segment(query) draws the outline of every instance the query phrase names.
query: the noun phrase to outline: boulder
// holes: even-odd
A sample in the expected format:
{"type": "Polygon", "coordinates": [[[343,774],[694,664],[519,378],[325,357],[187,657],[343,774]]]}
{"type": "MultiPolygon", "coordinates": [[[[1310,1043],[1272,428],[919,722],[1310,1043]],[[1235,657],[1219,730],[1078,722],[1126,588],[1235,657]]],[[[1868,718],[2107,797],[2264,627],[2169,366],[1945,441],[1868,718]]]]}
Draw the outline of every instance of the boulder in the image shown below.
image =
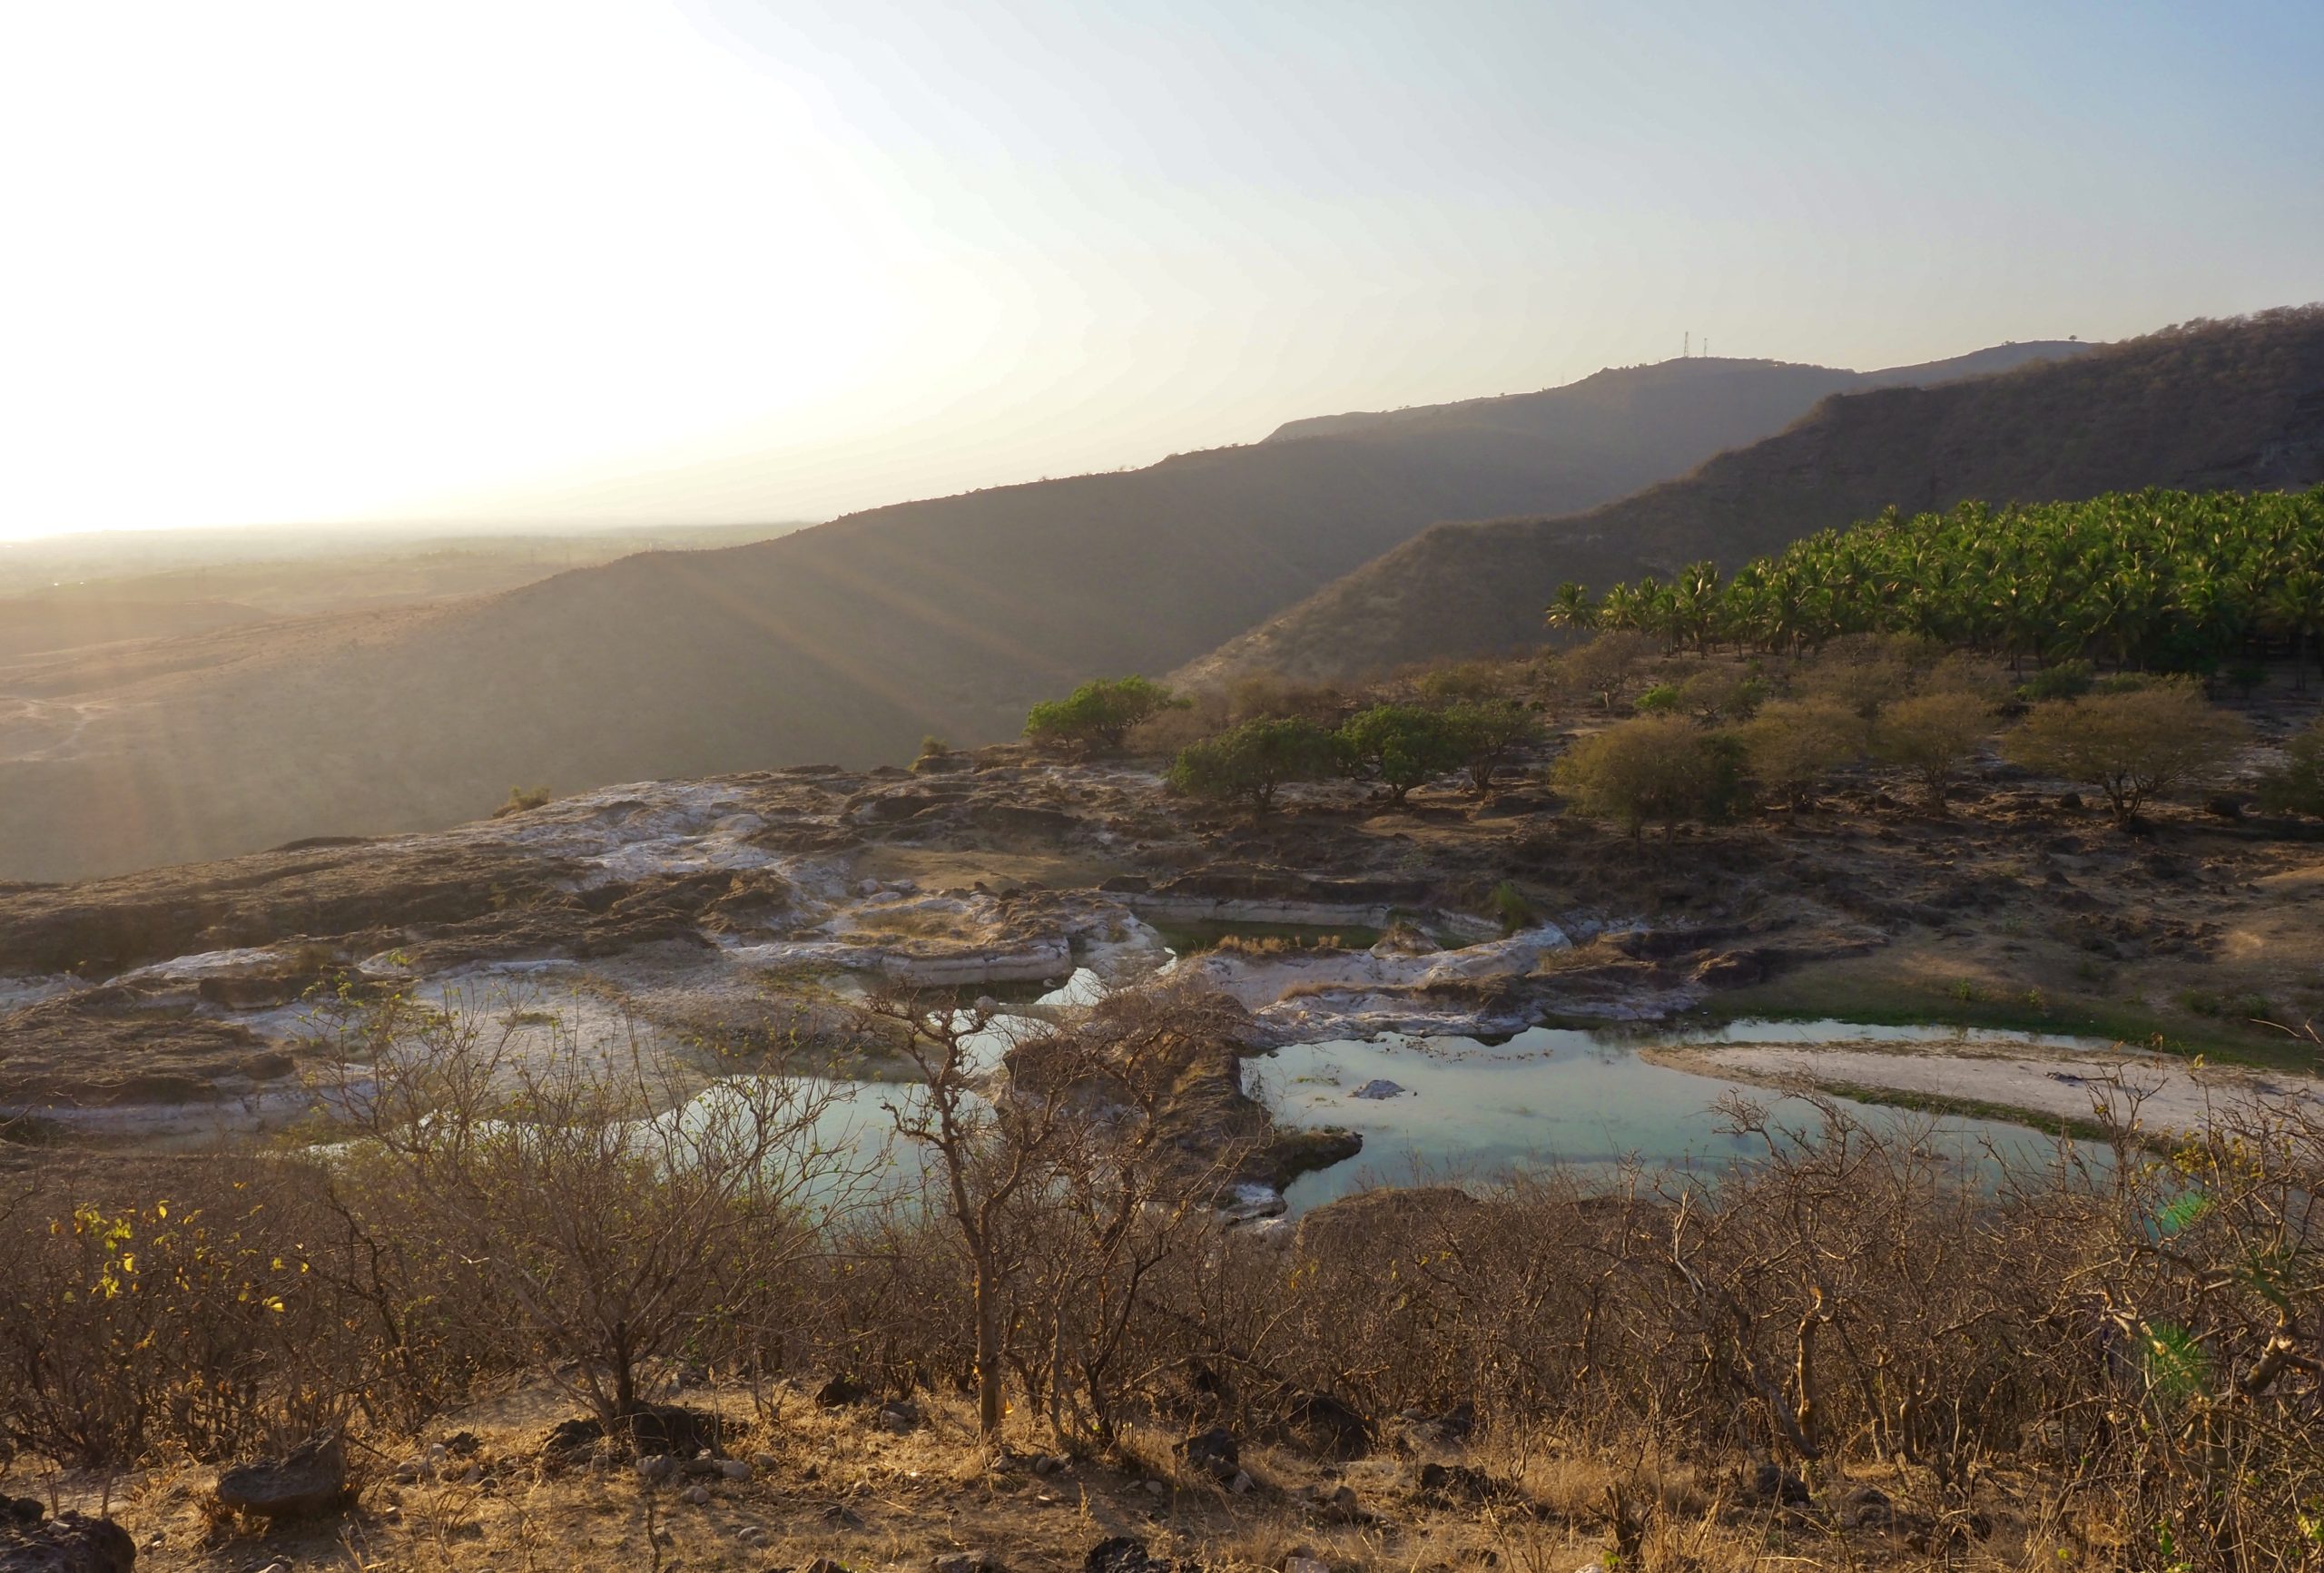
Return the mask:
{"type": "Polygon", "coordinates": [[[336,1432],[310,1440],[281,1458],[259,1460],[235,1465],[220,1472],[213,1494],[220,1507],[242,1515],[268,1519],[307,1517],[332,1512],[351,1499],[343,1445],[336,1432]]]}
{"type": "Polygon", "coordinates": [[[988,1551],[977,1549],[937,1555],[931,1564],[931,1573],[1006,1573],[1005,1564],[998,1558],[988,1551]]]}
{"type": "Polygon", "coordinates": [[[1847,1527],[1885,1532],[1898,1526],[1899,1516],[1890,1498],[1876,1487],[1866,1485],[1849,1492],[1840,1515],[1840,1521],[1847,1527]]]}
{"type": "Polygon", "coordinates": [[[1157,1563],[1149,1554],[1145,1542],[1130,1536],[1116,1536],[1101,1541],[1090,1548],[1084,1559],[1084,1573],[1157,1573],[1167,1567],[1167,1563],[1157,1563]]]}
{"type": "Polygon", "coordinates": [[[1206,1472],[1222,1483],[1231,1481],[1239,1471],[1239,1442],[1231,1430],[1223,1426],[1216,1426],[1188,1437],[1179,1443],[1177,1450],[1189,1467],[1206,1472]]]}
{"type": "Polygon", "coordinates": [[[1772,1462],[1760,1462],[1746,1472],[1743,1486],[1745,1498],[1757,1502],[1787,1505],[1805,1505],[1812,1499],[1810,1489],[1804,1480],[1772,1462]]]}
{"type": "Polygon", "coordinates": [[[834,1408],[868,1402],[873,1395],[872,1390],[865,1384],[850,1376],[842,1374],[832,1377],[817,1391],[813,1400],[819,1407],[834,1408]]]}
{"type": "Polygon", "coordinates": [[[1473,1402],[1463,1400],[1440,1413],[1433,1413],[1418,1409],[1403,1411],[1398,1418],[1403,1423],[1406,1439],[1433,1443],[1456,1443],[1467,1440],[1476,1430],[1477,1417],[1473,1402]]]}
{"type": "Polygon", "coordinates": [[[1512,1499],[1521,1495],[1516,1488],[1473,1466],[1430,1461],[1421,1464],[1417,1470],[1415,1482],[1419,1494],[1431,1501],[1480,1503],[1512,1499]]]}
{"type": "Polygon", "coordinates": [[[716,1412],[691,1409],[679,1405],[642,1405],[624,1420],[633,1452],[640,1456],[661,1453],[687,1457],[719,1450],[725,1422],[716,1412]]]}
{"type": "Polygon", "coordinates": [[[1324,1522],[1338,1524],[1356,1524],[1369,1521],[1371,1515],[1363,1508],[1354,1489],[1346,1485],[1326,1486],[1319,1484],[1306,1488],[1300,1493],[1301,1499],[1315,1515],[1324,1522]]]}
{"type": "Polygon", "coordinates": [[[1354,1408],[1329,1394],[1311,1391],[1294,1393],[1285,1410],[1286,1419],[1304,1444],[1319,1454],[1340,1459],[1361,1458],[1368,1451],[1374,1434],[1370,1421],[1354,1408]]]}
{"type": "Polygon", "coordinates": [[[71,1510],[44,1521],[38,1501],[0,1499],[7,1510],[0,1515],[0,1573],[132,1573],[137,1548],[128,1531],[108,1518],[91,1518],[71,1510]],[[21,1511],[27,1501],[33,1510],[29,1519],[21,1511]]]}

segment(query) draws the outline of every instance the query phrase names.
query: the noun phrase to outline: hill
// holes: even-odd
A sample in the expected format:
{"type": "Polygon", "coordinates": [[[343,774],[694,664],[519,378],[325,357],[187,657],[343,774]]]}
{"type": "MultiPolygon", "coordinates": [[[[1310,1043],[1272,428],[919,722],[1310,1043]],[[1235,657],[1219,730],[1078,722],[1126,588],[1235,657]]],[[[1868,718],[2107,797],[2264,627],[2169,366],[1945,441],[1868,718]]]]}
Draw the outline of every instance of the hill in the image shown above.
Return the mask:
{"type": "Polygon", "coordinates": [[[1263,669],[1310,680],[1344,679],[1428,659],[1524,647],[1542,639],[1541,612],[1557,585],[1570,578],[1600,587],[1708,558],[1727,568],[1818,530],[1868,517],[1891,506],[1911,512],[1943,509],[1961,501],[2070,501],[2142,487],[2274,489],[2324,480],[2324,308],[2309,306],[2227,322],[2191,324],[2071,358],[1935,387],[1893,386],[1834,396],[1786,432],[1711,459],[1692,474],[1583,514],[1439,525],[1180,671],[1181,681],[1213,682],[1263,669]]]}
{"type": "Polygon", "coordinates": [[[1290,421],[1265,439],[1272,444],[1312,437],[1493,432],[1541,440],[1617,444],[1632,440],[1635,426],[1654,417],[1652,400],[1669,388],[1690,380],[1731,396],[1734,430],[1747,430],[1756,417],[1748,398],[1771,369],[1819,373],[1827,392],[1899,386],[1931,386],[2006,371],[2034,361],[2064,359],[2094,348],[2076,341],[2043,340],[1998,346],[1937,361],[1853,374],[1755,360],[1695,359],[1604,372],[1569,388],[1381,412],[1357,412],[1290,421]],[[1587,404],[1564,396],[1583,389],[1597,396],[1587,404]]]}
{"type": "Polygon", "coordinates": [[[1196,656],[1442,519],[1590,507],[1782,428],[1858,373],[1770,362],[1697,359],[1613,371],[1499,406],[1495,418],[1398,418],[1374,430],[1177,455],[1142,470],[1052,480],[876,509],[771,541],[712,551],[648,553],[444,605],[296,618],[0,664],[0,878],[59,879],[222,855],[318,834],[373,833],[454,823],[487,810],[518,781],[568,791],[606,782],[825,760],[856,763],[906,757],[929,731],[964,743],[1013,734],[1029,703],[1094,673],[1160,672],[1196,656]]]}

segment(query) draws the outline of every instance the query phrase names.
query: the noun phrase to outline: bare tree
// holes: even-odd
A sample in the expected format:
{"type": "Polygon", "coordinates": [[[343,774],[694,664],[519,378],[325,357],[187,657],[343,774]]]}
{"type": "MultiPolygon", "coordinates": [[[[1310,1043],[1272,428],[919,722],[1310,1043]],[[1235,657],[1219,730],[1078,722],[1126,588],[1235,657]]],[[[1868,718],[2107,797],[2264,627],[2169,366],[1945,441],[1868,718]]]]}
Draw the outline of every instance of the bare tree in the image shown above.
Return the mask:
{"type": "Polygon", "coordinates": [[[1056,1437],[1110,1446],[1117,1440],[1122,1403],[1172,1362],[1167,1344],[1139,1335],[1140,1323],[1157,1314],[1175,1269],[1213,1247],[1226,1224],[1216,1204],[1256,1146],[1256,1132],[1213,1120],[1193,1149],[1177,1140],[1187,1129],[1182,1088],[1231,1079],[1243,1013],[1221,995],[1182,985],[1116,994],[1068,1032],[1025,1047],[1017,1056],[1021,1079],[1078,1082],[1078,1116],[1060,1134],[1047,1185],[1029,1202],[1025,1293],[1036,1324],[1026,1363],[1056,1437]]]}
{"type": "Polygon", "coordinates": [[[881,994],[863,1005],[867,1030],[890,1038],[919,1072],[919,1085],[887,1106],[896,1134],[932,1158],[941,1209],[958,1231],[971,1263],[980,1432],[996,1438],[1002,1425],[1006,1350],[1005,1300],[1009,1280],[1022,1257],[1023,1241],[1010,1216],[1019,1195],[1044,1184],[1053,1151],[1067,1129],[1066,1096],[1010,1090],[1002,1096],[1000,1058],[1025,1030],[1024,1018],[1004,1018],[982,1005],[963,1008],[944,996],[881,994]]]}
{"type": "Polygon", "coordinates": [[[831,1084],[793,1076],[756,1057],[750,1074],[707,1078],[631,1027],[615,1043],[586,1043],[561,1018],[545,1030],[537,1013],[458,1002],[436,1009],[404,996],[360,1012],[337,1057],[367,1062],[369,1086],[346,1089],[369,1139],[351,1156],[359,1182],[388,1190],[452,1244],[525,1329],[549,1379],[586,1404],[608,1437],[622,1435],[644,1407],[642,1370],[733,1310],[739,1298],[817,1251],[815,1218],[846,1197],[850,1159],[815,1141],[816,1123],[835,1095],[831,1084]]]}
{"type": "Polygon", "coordinates": [[[1215,1132],[1199,1157],[1178,1146],[1171,1117],[1189,1067],[1231,1052],[1238,1011],[1219,996],[1167,988],[1114,995],[1083,1018],[1062,1026],[925,998],[881,997],[864,1008],[918,1069],[921,1085],[889,1106],[896,1132],[932,1158],[931,1186],[967,1252],[972,1272],[980,1430],[990,1438],[1001,1428],[1005,1371],[1013,1363],[1046,1404],[1057,1434],[1109,1440],[1132,1356],[1130,1332],[1157,1271],[1217,1222],[1215,1202],[1246,1149],[1235,1131],[1215,1132]],[[1012,1339],[1029,1322],[1037,1336],[1022,1349],[1012,1339]]]}

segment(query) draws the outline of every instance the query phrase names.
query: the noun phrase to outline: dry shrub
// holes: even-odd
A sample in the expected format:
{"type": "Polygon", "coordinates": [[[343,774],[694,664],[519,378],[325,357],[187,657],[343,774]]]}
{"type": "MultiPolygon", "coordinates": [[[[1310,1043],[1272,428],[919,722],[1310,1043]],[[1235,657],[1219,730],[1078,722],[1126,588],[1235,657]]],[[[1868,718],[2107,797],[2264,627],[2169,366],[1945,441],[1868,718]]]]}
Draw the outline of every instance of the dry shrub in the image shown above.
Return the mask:
{"type": "Polygon", "coordinates": [[[468,1317],[430,1280],[445,1264],[438,1254],[368,1238],[332,1175],[310,1162],[218,1156],[160,1165],[60,1172],[0,1228],[0,1438],[10,1447],[101,1466],[172,1450],[222,1458],[344,1423],[356,1414],[399,1425],[465,1391],[479,1355],[468,1317]]]}
{"type": "Polygon", "coordinates": [[[1353,699],[1335,685],[1305,683],[1271,673],[1255,673],[1236,679],[1227,690],[1227,720],[1232,726],[1256,720],[1285,719],[1305,720],[1326,728],[1336,728],[1354,708],[1353,699]]]}
{"type": "MultiPolygon", "coordinates": [[[[1000,1379],[1023,1417],[1073,1449],[1151,1455],[1187,1429],[1222,1420],[1243,1431],[1262,1470],[1275,1448],[1345,1458],[1430,1427],[1475,1428],[1472,1455],[1549,1508],[1608,1536],[1633,1566],[1710,1566],[1727,1555],[1704,1527],[1744,1504],[1772,1520],[1760,1471],[1797,1476],[1827,1516],[1844,1506],[1851,1470],[1880,1467],[1931,1546],[1979,1531],[2000,1475],[2039,1556],[2113,1567],[2313,1570],[2324,1547],[2324,1134],[2314,1104],[2281,1096],[2217,1108],[2203,1131],[2159,1145],[2122,1087],[2113,1143],[1961,1162],[1916,1121],[1862,1121],[1828,1099],[1725,1109],[1748,1159],[1721,1176],[1629,1170],[1599,1183],[1553,1172],[1470,1194],[1438,1187],[1373,1192],[1306,1215],[1288,1243],[1230,1225],[1207,1205],[1231,1175],[1252,1116],[1235,1088],[1236,1013],[1216,999],[1167,989],[1127,996],[1017,1045],[1006,1077],[963,1073],[950,1152],[921,1110],[932,1194],[904,1190],[884,1208],[731,1214],[737,1193],[571,1134],[503,1135],[480,1113],[463,1125],[470,1156],[382,1136],[375,1168],[216,1160],[171,1170],[167,1220],[147,1175],[63,1179],[10,1214],[0,1260],[0,1424],[15,1446],[105,1461],[180,1448],[215,1456],[310,1425],[445,1401],[476,1373],[569,1362],[566,1381],[619,1391],[604,1322],[573,1322],[574,1308],[635,1303],[660,1317],[627,1357],[697,1359],[760,1373],[852,1371],[887,1393],[1000,1379]],[[609,1245],[616,1270],[595,1283],[561,1255],[584,1238],[609,1245]],[[652,1266],[674,1243],[694,1269],[671,1280],[652,1266]]],[[[942,1052],[953,1018],[919,1010],[922,1050],[942,1052]]],[[[580,1131],[596,1104],[554,1105],[580,1131]]],[[[466,1106],[439,1087],[426,1109],[466,1106]]]]}

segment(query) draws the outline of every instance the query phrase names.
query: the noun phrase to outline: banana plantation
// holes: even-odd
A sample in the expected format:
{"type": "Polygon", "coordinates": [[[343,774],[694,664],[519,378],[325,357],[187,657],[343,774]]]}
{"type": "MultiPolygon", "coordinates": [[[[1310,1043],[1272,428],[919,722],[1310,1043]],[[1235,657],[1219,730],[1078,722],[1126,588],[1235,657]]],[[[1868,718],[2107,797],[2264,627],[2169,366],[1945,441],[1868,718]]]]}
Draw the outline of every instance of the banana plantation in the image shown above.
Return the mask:
{"type": "Polygon", "coordinates": [[[1636,629],[1704,651],[1720,644],[1789,654],[1849,633],[1903,633],[1990,652],[2011,661],[2082,659],[2149,670],[2201,673],[2271,659],[2289,660],[2300,680],[2324,648],[2324,486],[2299,493],[2141,491],[2078,502],[1995,507],[1974,502],[1906,518],[1891,510],[1868,522],[1806,537],[1777,555],[1751,560],[1727,577],[1709,561],[1689,564],[1666,584],[1652,576],[1613,585],[1595,603],[1581,585],[1561,585],[1547,614],[1552,627],[1636,629]]]}

